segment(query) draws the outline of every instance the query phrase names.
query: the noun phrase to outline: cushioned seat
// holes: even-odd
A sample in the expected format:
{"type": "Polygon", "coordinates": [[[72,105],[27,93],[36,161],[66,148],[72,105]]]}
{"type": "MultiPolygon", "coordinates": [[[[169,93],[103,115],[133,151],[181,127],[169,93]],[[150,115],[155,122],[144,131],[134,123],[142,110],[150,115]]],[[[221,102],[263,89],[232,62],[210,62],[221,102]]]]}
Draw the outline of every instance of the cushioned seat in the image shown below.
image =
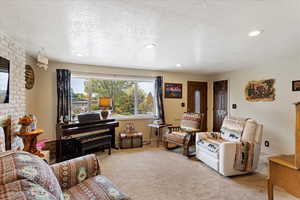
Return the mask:
{"type": "Polygon", "coordinates": [[[191,153],[189,151],[189,147],[194,144],[195,140],[195,133],[202,130],[201,129],[203,124],[204,114],[196,113],[185,113],[182,117],[180,127],[175,127],[173,126],[169,127],[169,133],[167,133],[164,137],[164,144],[167,149],[171,149],[168,146],[169,143],[175,144],[178,146],[182,146],[183,148],[183,154],[190,157],[191,153]]]}
{"type": "Polygon", "coordinates": [[[76,185],[65,191],[64,192],[64,196],[65,200],[78,200],[87,199],[94,200],[92,199],[111,200],[126,200],[129,198],[122,193],[105,177],[101,175],[96,176],[88,179],[76,185]]]}
{"type": "Polygon", "coordinates": [[[220,132],[203,132],[197,133],[196,138],[196,154],[197,158],[205,163],[220,173],[225,176],[230,176],[244,174],[252,172],[257,168],[259,157],[262,138],[262,125],[257,123],[254,119],[246,119],[234,117],[230,116],[225,118],[222,125],[220,132]],[[242,142],[251,145],[253,149],[248,158],[254,158],[249,162],[249,166],[248,170],[242,170],[245,169],[244,165],[240,165],[243,167],[238,168],[236,164],[243,164],[247,162],[242,162],[238,163],[236,160],[241,160],[246,157],[243,151],[241,154],[240,148],[242,142]],[[241,156],[236,159],[236,155],[241,156]]]}
{"type": "Polygon", "coordinates": [[[171,142],[177,143],[179,144],[183,144],[186,136],[188,134],[185,132],[173,132],[171,133],[166,135],[165,138],[167,140],[171,142]]]}
{"type": "Polygon", "coordinates": [[[215,158],[218,158],[220,146],[223,142],[226,142],[226,140],[219,138],[221,139],[216,139],[212,137],[211,136],[209,132],[202,132],[200,136],[198,138],[197,145],[200,150],[201,148],[201,151],[204,151],[211,156],[215,158]]]}

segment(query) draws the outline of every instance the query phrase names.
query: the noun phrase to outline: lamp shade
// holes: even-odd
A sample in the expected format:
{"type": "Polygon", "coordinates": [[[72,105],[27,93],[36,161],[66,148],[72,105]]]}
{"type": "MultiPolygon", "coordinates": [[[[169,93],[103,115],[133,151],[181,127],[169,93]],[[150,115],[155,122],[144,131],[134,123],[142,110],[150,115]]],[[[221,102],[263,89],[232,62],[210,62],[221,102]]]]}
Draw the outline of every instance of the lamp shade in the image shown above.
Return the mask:
{"type": "Polygon", "coordinates": [[[99,100],[99,107],[112,107],[112,98],[108,97],[100,97],[99,100]]]}

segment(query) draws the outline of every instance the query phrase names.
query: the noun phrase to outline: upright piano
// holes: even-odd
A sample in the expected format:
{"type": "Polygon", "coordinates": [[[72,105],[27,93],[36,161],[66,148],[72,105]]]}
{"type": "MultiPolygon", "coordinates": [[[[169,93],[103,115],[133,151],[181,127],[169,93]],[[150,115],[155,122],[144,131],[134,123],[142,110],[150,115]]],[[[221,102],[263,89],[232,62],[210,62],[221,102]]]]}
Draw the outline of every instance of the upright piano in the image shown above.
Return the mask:
{"type": "Polygon", "coordinates": [[[86,150],[92,151],[94,149],[98,151],[99,147],[116,148],[115,141],[115,128],[119,126],[119,122],[113,119],[109,119],[107,120],[94,120],[87,122],[76,122],[65,124],[57,124],[56,131],[57,142],[56,151],[56,158],[57,162],[59,162],[81,156],[86,152],[86,150]]]}

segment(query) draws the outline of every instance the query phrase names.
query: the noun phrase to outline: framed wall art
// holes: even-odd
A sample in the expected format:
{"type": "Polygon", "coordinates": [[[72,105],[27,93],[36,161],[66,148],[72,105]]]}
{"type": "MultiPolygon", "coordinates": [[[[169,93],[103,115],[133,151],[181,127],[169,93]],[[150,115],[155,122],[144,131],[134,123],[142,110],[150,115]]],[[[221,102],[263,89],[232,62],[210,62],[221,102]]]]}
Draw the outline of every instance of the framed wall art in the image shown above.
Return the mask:
{"type": "Polygon", "coordinates": [[[176,83],[165,83],[165,98],[182,98],[182,84],[176,83]]]}
{"type": "Polygon", "coordinates": [[[254,102],[259,101],[274,101],[275,99],[275,90],[274,86],[275,82],[275,79],[265,79],[267,80],[253,81],[249,81],[245,89],[245,94],[247,102],[248,101],[254,102]]]}
{"type": "Polygon", "coordinates": [[[292,81],[292,91],[300,91],[300,80],[294,80],[296,81],[292,81]]]}
{"type": "Polygon", "coordinates": [[[35,80],[35,76],[33,68],[29,65],[26,65],[25,68],[25,85],[26,89],[32,89],[34,85],[35,80]]]}

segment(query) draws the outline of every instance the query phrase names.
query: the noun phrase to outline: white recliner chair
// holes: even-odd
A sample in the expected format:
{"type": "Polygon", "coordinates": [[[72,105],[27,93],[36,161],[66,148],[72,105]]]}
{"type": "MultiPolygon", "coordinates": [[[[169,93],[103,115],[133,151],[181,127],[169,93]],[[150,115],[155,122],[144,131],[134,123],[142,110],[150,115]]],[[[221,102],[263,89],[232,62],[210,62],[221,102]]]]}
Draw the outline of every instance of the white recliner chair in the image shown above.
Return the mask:
{"type": "Polygon", "coordinates": [[[256,170],[258,165],[261,147],[262,139],[263,125],[259,124],[253,119],[245,119],[233,117],[226,117],[223,122],[222,127],[220,133],[215,133],[219,135],[218,139],[209,139],[205,136],[213,133],[196,133],[196,157],[203,162],[221,174],[225,176],[231,176],[244,174],[252,172],[256,170]],[[254,144],[254,150],[253,165],[252,170],[247,172],[241,171],[234,169],[235,157],[237,145],[239,141],[250,142],[254,144]]]}

